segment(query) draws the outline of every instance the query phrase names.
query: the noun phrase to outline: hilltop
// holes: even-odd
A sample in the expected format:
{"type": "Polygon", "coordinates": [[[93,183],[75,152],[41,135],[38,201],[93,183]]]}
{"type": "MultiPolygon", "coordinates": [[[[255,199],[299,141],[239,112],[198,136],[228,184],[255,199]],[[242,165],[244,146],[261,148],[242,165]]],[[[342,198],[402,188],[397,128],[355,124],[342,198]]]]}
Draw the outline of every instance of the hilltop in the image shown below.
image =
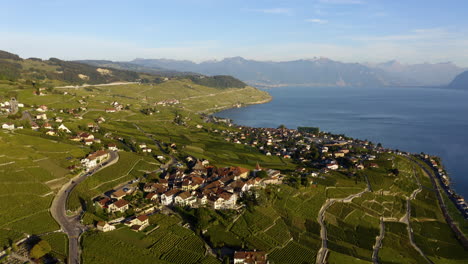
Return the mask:
{"type": "Polygon", "coordinates": [[[79,85],[86,84],[97,84],[117,82],[123,82],[160,83],[169,78],[181,80],[189,79],[194,83],[211,87],[220,88],[244,88],[246,84],[230,76],[223,75],[213,76],[205,76],[200,74],[186,73],[181,73],[173,71],[158,69],[145,70],[135,64],[123,63],[113,63],[106,61],[83,61],[84,63],[72,61],[66,61],[55,58],[44,60],[36,58],[22,59],[17,55],[0,50],[0,80],[6,80],[14,82],[30,83],[39,82],[46,87],[51,87],[69,84],[79,85]]]}
{"type": "Polygon", "coordinates": [[[447,86],[452,89],[468,90],[468,71],[466,71],[456,76],[452,82],[447,86]]]}

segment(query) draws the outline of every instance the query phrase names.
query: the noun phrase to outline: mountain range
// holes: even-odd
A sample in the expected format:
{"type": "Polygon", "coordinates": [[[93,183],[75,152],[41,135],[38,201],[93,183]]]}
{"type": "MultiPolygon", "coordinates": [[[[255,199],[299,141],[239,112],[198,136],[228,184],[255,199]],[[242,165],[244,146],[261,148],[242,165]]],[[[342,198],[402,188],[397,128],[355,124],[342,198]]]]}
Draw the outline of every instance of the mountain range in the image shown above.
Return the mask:
{"type": "Polygon", "coordinates": [[[250,60],[240,57],[234,57],[221,60],[206,61],[198,63],[187,60],[157,59],[144,59],[140,58],[126,62],[118,62],[90,60],[81,62],[91,64],[95,66],[102,66],[153,73],[184,72],[198,73],[206,75],[231,75],[251,85],[268,87],[297,85],[298,86],[341,86],[346,87],[350,86],[359,87],[402,86],[445,86],[459,74],[465,70],[450,62],[433,64],[428,63],[408,65],[393,61],[378,64],[360,63],[346,63],[324,58],[319,58],[279,62],[250,60]]]}

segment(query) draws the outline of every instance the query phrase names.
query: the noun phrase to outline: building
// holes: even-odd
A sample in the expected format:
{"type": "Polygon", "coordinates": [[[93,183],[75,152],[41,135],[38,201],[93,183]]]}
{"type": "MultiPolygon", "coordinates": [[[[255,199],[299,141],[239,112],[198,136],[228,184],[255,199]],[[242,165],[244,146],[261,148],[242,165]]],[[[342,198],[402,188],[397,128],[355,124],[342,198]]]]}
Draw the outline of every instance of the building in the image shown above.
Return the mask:
{"type": "Polygon", "coordinates": [[[197,201],[197,200],[196,196],[192,196],[190,192],[186,191],[179,194],[174,198],[174,202],[176,205],[183,206],[193,206],[197,201]]]}
{"type": "Polygon", "coordinates": [[[2,129],[10,130],[14,130],[15,129],[15,125],[11,123],[6,123],[2,124],[2,129]]]}
{"type": "Polygon", "coordinates": [[[118,151],[117,145],[113,143],[109,143],[107,147],[108,147],[109,150],[114,151],[118,151]]]}
{"type": "Polygon", "coordinates": [[[99,221],[96,225],[97,230],[104,232],[108,232],[116,229],[115,226],[110,225],[106,222],[102,221],[99,221]]]}
{"type": "Polygon", "coordinates": [[[109,153],[107,151],[101,150],[100,150],[89,155],[85,158],[81,160],[81,163],[88,169],[94,168],[95,167],[104,160],[108,158],[109,157],[109,153]]]}
{"type": "Polygon", "coordinates": [[[120,212],[122,213],[129,209],[129,202],[125,200],[122,199],[108,205],[108,211],[109,213],[120,212]]]}
{"type": "Polygon", "coordinates": [[[161,203],[166,206],[169,206],[173,204],[175,196],[181,191],[178,189],[173,189],[166,192],[161,195],[161,203]]]}
{"type": "Polygon", "coordinates": [[[68,133],[71,133],[70,129],[69,129],[63,124],[61,124],[58,128],[58,130],[68,133]]]}
{"type": "Polygon", "coordinates": [[[237,200],[237,196],[236,194],[232,194],[227,192],[224,192],[220,194],[214,202],[213,207],[215,210],[226,209],[234,209],[236,205],[237,200]]]}
{"type": "Polygon", "coordinates": [[[236,251],[234,254],[234,264],[268,264],[269,262],[267,259],[267,255],[265,252],[259,251],[236,251]]]}

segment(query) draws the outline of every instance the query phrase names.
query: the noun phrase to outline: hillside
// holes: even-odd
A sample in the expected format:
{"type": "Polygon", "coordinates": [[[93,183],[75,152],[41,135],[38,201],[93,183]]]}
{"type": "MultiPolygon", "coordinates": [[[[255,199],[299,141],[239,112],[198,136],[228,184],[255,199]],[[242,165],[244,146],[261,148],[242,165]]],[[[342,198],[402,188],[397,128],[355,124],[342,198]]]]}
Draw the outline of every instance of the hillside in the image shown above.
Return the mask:
{"type": "MultiPolygon", "coordinates": [[[[0,246],[5,247],[5,263],[13,263],[30,258],[27,247],[32,240],[45,240],[51,249],[36,262],[67,262],[67,258],[81,260],[83,264],[106,263],[226,263],[233,259],[234,251],[258,252],[272,263],[370,263],[376,257],[383,263],[466,263],[468,254],[452,229],[456,225],[465,236],[468,232],[466,222],[433,181],[436,176],[434,168],[426,164],[436,158],[413,155],[382,147],[371,142],[323,132],[316,128],[286,129],[238,127],[226,120],[206,115],[224,109],[271,101],[269,94],[249,86],[232,77],[192,75],[162,78],[147,74],[142,76],[155,82],[120,83],[78,86],[52,86],[46,89],[43,84],[66,83],[62,80],[48,79],[29,82],[21,78],[33,74],[25,68],[20,68],[20,79],[0,81],[1,116],[0,147],[0,246]],[[445,197],[452,225],[448,225],[438,195],[445,197]],[[55,216],[63,214],[65,220],[55,216]],[[26,242],[15,244],[24,238],[26,242]]],[[[6,53],[8,62],[30,63],[6,53]]],[[[32,59],[45,68],[51,64],[32,59]]],[[[75,69],[79,63],[63,67],[75,69]]],[[[53,63],[68,64],[52,59],[53,63]]]]}
{"type": "Polygon", "coordinates": [[[37,82],[47,87],[51,87],[59,85],[72,84],[78,85],[85,84],[97,84],[117,82],[132,82],[155,83],[161,83],[167,78],[182,80],[189,79],[194,83],[217,88],[244,88],[246,84],[230,76],[221,75],[219,76],[205,76],[198,74],[183,73],[157,68],[150,69],[129,63],[117,63],[106,61],[83,61],[83,63],[76,61],[65,61],[55,58],[51,58],[48,60],[43,60],[35,58],[23,59],[16,55],[4,51],[0,51],[0,80],[27,83],[37,82]]]}
{"type": "Polygon", "coordinates": [[[466,71],[456,76],[452,82],[447,86],[452,89],[468,90],[468,71],[466,71]]]}

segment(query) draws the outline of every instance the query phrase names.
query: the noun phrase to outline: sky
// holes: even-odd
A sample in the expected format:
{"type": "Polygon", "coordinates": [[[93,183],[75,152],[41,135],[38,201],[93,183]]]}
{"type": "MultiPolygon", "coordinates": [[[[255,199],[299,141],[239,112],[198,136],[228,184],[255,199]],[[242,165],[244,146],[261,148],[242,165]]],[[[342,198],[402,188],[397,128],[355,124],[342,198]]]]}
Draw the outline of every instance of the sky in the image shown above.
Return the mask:
{"type": "Polygon", "coordinates": [[[372,63],[397,60],[403,63],[435,63],[452,61],[460,66],[468,67],[468,0],[287,0],[172,0],[168,1],[150,0],[100,0],[96,1],[80,0],[0,0],[2,14],[0,18],[0,49],[15,53],[23,57],[58,58],[69,60],[84,59],[131,60],[137,58],[160,58],[193,60],[197,62],[239,56],[249,59],[279,61],[323,57],[346,62],[367,62],[372,63]]]}

